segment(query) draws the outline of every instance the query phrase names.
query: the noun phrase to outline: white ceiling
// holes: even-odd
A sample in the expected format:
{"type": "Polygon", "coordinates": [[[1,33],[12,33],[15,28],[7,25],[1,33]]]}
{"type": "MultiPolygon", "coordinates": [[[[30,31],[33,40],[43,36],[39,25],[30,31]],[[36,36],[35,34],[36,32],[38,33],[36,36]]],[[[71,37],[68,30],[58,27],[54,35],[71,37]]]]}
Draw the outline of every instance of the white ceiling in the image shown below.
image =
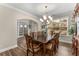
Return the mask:
{"type": "Polygon", "coordinates": [[[55,16],[58,15],[65,13],[72,13],[75,7],[75,3],[9,3],[7,4],[13,7],[17,8],[30,13],[39,17],[40,17],[45,14],[52,15],[52,16],[55,15],[55,16]],[[45,6],[48,6],[46,10],[45,7],[45,6]]]}

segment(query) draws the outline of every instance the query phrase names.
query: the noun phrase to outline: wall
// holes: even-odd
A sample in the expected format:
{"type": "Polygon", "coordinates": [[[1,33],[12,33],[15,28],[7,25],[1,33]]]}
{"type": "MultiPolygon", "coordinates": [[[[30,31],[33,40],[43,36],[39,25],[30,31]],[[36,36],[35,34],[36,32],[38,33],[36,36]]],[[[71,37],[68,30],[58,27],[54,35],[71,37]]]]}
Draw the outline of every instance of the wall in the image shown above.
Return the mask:
{"type": "MultiPolygon", "coordinates": [[[[30,19],[35,21],[39,23],[38,24],[40,23],[36,20],[38,19],[35,19],[32,15],[27,13],[23,13],[12,8],[10,8],[5,5],[0,5],[0,50],[8,48],[13,46],[17,44],[17,34],[16,29],[17,31],[17,25],[16,27],[17,23],[16,21],[19,19],[30,19]]],[[[39,25],[39,27],[40,27],[40,26],[39,25]]]]}

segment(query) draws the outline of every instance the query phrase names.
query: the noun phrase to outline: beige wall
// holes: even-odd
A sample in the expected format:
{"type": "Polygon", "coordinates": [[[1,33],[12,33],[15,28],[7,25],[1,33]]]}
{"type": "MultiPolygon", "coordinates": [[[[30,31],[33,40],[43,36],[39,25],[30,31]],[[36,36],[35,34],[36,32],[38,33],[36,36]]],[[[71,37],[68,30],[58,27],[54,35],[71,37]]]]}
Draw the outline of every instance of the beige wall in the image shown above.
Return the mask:
{"type": "MultiPolygon", "coordinates": [[[[37,21],[38,20],[33,17],[31,16],[33,15],[26,13],[28,14],[25,14],[14,9],[7,7],[4,5],[0,5],[0,50],[6,48],[13,46],[17,44],[17,33],[16,32],[17,28],[16,23],[17,19],[31,19],[37,22],[38,22],[38,24],[40,23],[37,21]]],[[[41,26],[39,26],[39,27],[40,27],[41,26]]]]}

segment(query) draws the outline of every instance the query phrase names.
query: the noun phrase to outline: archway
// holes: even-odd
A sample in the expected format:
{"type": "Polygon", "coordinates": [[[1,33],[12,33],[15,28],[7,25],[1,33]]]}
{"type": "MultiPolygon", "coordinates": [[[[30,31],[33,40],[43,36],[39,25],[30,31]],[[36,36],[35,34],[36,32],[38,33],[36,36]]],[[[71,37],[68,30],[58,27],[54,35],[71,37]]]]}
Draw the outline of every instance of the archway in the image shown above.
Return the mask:
{"type": "Polygon", "coordinates": [[[28,19],[20,19],[18,20],[17,21],[17,37],[21,37],[24,36],[25,33],[29,34],[31,32],[37,32],[38,30],[38,23],[32,20],[28,19]]]}

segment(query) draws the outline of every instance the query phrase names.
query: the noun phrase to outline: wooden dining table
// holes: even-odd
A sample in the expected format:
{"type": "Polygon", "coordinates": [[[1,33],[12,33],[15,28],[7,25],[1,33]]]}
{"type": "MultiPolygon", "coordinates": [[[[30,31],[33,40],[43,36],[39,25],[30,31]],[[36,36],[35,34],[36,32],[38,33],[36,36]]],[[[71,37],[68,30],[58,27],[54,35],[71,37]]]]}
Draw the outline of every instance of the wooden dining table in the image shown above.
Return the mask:
{"type": "Polygon", "coordinates": [[[48,35],[46,39],[33,39],[36,41],[42,43],[43,47],[43,55],[47,54],[46,53],[46,43],[47,43],[52,40],[55,36],[55,33],[54,36],[53,34],[51,38],[47,38],[49,37],[48,35]]]}

